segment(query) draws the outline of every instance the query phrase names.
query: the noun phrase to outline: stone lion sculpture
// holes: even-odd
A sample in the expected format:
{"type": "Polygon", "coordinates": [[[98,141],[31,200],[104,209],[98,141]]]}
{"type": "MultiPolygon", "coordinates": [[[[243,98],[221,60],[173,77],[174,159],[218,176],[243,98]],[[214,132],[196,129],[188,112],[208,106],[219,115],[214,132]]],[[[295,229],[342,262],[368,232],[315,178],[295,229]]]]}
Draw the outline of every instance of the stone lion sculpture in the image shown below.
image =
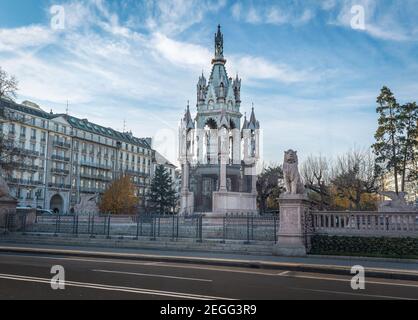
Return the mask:
{"type": "Polygon", "coordinates": [[[409,205],[406,200],[407,193],[403,192],[399,192],[398,195],[396,192],[388,191],[382,191],[384,192],[379,192],[379,194],[392,200],[387,201],[383,201],[379,206],[378,211],[381,212],[408,212],[415,211],[414,207],[409,205]]]}
{"type": "Polygon", "coordinates": [[[305,194],[305,188],[300,175],[298,167],[298,159],[297,152],[293,150],[289,150],[285,152],[283,167],[284,181],[286,190],[286,194],[296,195],[299,194],[305,194]]]}

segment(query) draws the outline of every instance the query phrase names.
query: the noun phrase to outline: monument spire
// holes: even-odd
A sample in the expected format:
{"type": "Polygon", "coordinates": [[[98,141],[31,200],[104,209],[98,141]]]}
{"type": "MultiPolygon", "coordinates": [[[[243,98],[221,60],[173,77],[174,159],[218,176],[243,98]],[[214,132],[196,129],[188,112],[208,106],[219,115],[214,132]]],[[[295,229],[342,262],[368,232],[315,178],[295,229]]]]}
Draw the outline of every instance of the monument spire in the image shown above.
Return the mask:
{"type": "Polygon", "coordinates": [[[212,64],[214,64],[218,63],[225,64],[226,62],[226,60],[224,58],[224,40],[223,35],[221,31],[221,25],[218,25],[218,30],[216,34],[215,35],[215,56],[212,62],[212,64]]]}

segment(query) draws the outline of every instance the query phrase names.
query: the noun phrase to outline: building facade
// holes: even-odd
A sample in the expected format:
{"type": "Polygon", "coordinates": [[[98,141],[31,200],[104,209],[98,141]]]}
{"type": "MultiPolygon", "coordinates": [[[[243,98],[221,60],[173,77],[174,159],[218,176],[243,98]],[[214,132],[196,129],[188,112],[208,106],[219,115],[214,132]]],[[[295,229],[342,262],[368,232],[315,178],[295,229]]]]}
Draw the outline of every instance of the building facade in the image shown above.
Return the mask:
{"type": "Polygon", "coordinates": [[[212,62],[212,70],[208,81],[202,73],[197,85],[197,114],[193,120],[188,105],[180,127],[180,148],[179,161],[182,165],[181,213],[185,214],[198,213],[204,213],[213,215],[238,212],[243,213],[257,213],[256,198],[256,168],[259,157],[260,124],[256,119],[254,107],[249,121],[245,118],[242,123],[243,116],[240,111],[241,105],[241,80],[237,75],[235,79],[228,76],[225,66],[227,62],[224,56],[224,41],[220,26],[215,36],[215,53],[212,62]]]}
{"type": "Polygon", "coordinates": [[[84,199],[102,195],[111,182],[120,175],[129,174],[137,188],[137,194],[142,200],[149,189],[153,152],[151,145],[151,139],[142,139],[134,137],[131,133],[124,133],[92,123],[85,119],[79,119],[66,114],[47,113],[34,103],[26,102],[19,104],[6,100],[0,100],[0,126],[1,132],[7,141],[12,141],[18,150],[19,156],[13,158],[12,169],[5,174],[6,180],[13,194],[19,201],[19,206],[51,210],[61,213],[67,213],[74,212],[77,205],[84,199]]]}

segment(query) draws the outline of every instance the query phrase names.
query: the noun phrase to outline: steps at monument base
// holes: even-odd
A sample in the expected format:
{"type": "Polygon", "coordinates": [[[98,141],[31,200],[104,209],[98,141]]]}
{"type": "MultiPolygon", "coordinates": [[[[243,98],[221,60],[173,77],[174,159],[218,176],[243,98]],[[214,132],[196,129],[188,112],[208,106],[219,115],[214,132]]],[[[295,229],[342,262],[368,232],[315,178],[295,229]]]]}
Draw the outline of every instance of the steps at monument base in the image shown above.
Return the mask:
{"type": "Polygon", "coordinates": [[[29,234],[22,235],[16,234],[0,235],[0,244],[10,243],[27,244],[42,244],[47,245],[70,246],[105,248],[138,249],[185,251],[208,252],[219,252],[237,254],[272,255],[274,243],[270,242],[255,241],[245,245],[244,241],[228,240],[223,243],[221,239],[213,240],[205,240],[198,242],[194,239],[180,239],[172,240],[168,238],[160,238],[153,241],[148,237],[140,237],[137,241],[131,237],[112,237],[110,240],[103,236],[97,236],[93,238],[86,236],[73,237],[68,235],[61,235],[55,236],[51,233],[50,235],[42,234],[29,234]]]}

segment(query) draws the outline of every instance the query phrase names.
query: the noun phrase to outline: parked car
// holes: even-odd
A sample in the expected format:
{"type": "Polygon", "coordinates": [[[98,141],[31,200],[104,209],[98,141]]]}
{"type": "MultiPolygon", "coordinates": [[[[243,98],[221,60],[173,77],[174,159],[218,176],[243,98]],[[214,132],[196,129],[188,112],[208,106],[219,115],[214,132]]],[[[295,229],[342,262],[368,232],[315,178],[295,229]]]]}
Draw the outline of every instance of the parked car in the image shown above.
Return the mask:
{"type": "Polygon", "coordinates": [[[36,212],[37,215],[54,215],[54,212],[51,210],[37,209],[36,212]]]}

